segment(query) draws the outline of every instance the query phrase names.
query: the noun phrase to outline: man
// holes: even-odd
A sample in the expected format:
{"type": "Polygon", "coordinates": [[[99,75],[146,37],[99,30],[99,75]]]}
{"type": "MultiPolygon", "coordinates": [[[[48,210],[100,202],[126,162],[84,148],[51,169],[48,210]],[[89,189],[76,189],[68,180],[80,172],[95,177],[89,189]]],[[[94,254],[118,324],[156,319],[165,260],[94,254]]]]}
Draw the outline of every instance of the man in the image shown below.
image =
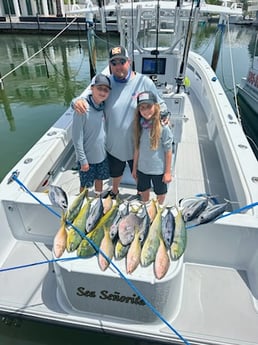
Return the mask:
{"type": "MultiPolygon", "coordinates": [[[[137,104],[137,95],[142,91],[147,90],[153,92],[157,97],[159,103],[164,103],[158,94],[155,85],[151,79],[144,75],[132,71],[131,66],[131,62],[127,50],[121,46],[117,46],[109,50],[109,65],[111,74],[110,78],[112,91],[105,103],[106,129],[106,148],[109,162],[110,172],[112,179],[112,188],[108,194],[114,199],[119,192],[119,188],[123,173],[127,162],[132,172],[133,166],[134,141],[133,134],[133,124],[134,114],[137,104]]],[[[81,99],[77,99],[71,104],[78,113],[84,113],[87,107],[87,103],[81,99]]]]}

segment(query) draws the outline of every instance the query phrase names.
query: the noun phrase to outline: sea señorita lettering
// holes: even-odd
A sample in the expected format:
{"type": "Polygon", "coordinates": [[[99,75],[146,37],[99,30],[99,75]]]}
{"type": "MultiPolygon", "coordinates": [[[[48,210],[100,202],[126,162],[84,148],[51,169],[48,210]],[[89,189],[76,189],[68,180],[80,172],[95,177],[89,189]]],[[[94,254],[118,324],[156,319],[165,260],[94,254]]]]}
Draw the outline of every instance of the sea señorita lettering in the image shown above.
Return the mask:
{"type": "MultiPolygon", "coordinates": [[[[146,304],[145,303],[140,297],[135,294],[131,296],[126,296],[119,294],[121,293],[116,291],[112,293],[106,290],[102,290],[101,292],[100,290],[100,294],[98,297],[103,300],[107,300],[113,302],[127,303],[139,305],[143,306],[146,304]]],[[[82,287],[78,287],[77,290],[76,294],[81,297],[89,297],[93,298],[97,297],[96,295],[96,291],[87,290],[86,288],[82,287]]]]}
{"type": "Polygon", "coordinates": [[[145,303],[140,297],[135,294],[134,294],[131,296],[126,296],[122,295],[118,292],[110,293],[106,290],[102,290],[100,293],[100,299],[108,300],[116,302],[130,303],[133,304],[141,305],[145,305],[145,303]]]}

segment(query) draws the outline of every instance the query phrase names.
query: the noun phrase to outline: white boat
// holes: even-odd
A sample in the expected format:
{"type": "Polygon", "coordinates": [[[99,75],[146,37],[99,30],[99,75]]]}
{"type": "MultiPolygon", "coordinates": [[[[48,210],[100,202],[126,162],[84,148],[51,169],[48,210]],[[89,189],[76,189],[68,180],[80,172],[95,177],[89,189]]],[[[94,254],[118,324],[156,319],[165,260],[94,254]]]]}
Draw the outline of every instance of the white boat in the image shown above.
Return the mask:
{"type": "MultiPolygon", "coordinates": [[[[59,260],[53,254],[53,242],[60,225],[60,210],[52,205],[46,192],[50,184],[61,187],[67,193],[70,204],[76,197],[79,189],[78,172],[73,169],[75,158],[71,136],[73,110],[69,108],[12,169],[2,181],[0,187],[0,208],[1,230],[0,253],[0,314],[6,317],[12,316],[126,336],[158,343],[208,345],[253,345],[258,343],[258,163],[232,108],[215,73],[203,58],[189,50],[190,39],[185,39],[185,28],[190,35],[194,19],[198,21],[198,12],[217,12],[212,6],[204,5],[190,7],[190,3],[152,1],[131,3],[131,15],[123,15],[123,3],[119,7],[121,44],[129,43],[128,48],[132,55],[132,37],[134,37],[134,56],[135,69],[151,77],[167,104],[173,125],[174,147],[172,171],[173,177],[164,205],[179,206],[179,200],[195,200],[198,195],[215,196],[218,201],[231,200],[230,208],[219,217],[199,226],[195,221],[185,223],[187,231],[187,244],[184,254],[177,260],[171,262],[167,273],[161,280],[155,277],[152,264],[147,267],[138,266],[132,274],[126,274],[125,260],[112,260],[107,270],[103,271],[99,268],[97,257],[79,258],[75,252],[69,253],[65,251],[59,260]],[[162,42],[162,35],[171,34],[171,47],[143,48],[143,43],[148,43],[154,33],[154,42],[162,42]],[[162,16],[166,17],[168,28],[155,31],[155,24],[163,21],[162,16]]],[[[130,176],[125,176],[119,192],[121,199],[136,195],[135,187],[130,176]]],[[[219,13],[228,14],[228,9],[220,6],[219,13]]],[[[109,188],[110,182],[106,181],[105,188],[109,188]]]]}
{"type": "Polygon", "coordinates": [[[250,67],[248,71],[247,77],[243,77],[240,84],[238,86],[237,84],[238,91],[238,95],[244,99],[251,108],[255,114],[258,114],[258,43],[258,34],[256,37],[252,61],[250,67]]]}

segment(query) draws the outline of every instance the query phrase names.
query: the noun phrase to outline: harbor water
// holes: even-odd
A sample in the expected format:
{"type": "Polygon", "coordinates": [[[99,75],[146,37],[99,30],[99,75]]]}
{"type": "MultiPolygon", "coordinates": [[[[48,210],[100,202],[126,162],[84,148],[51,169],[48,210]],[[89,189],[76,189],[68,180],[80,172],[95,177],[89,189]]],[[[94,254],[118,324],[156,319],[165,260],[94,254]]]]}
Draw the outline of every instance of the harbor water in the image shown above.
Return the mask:
{"type": "MultiPolygon", "coordinates": [[[[14,166],[53,123],[59,118],[69,105],[73,97],[78,96],[90,82],[90,70],[86,37],[83,32],[72,36],[61,36],[54,40],[54,36],[40,35],[22,35],[0,34],[0,73],[3,81],[0,92],[0,181],[14,166]]],[[[21,320],[15,317],[11,318],[0,312],[0,344],[7,345],[44,345],[84,343],[90,344],[102,342],[106,345],[114,345],[123,343],[125,345],[140,345],[151,344],[142,339],[137,340],[115,336],[77,329],[67,328],[51,324],[40,324],[31,320],[21,320]]],[[[235,102],[236,84],[240,83],[241,78],[246,76],[251,60],[253,38],[256,34],[255,28],[232,25],[229,30],[225,32],[216,71],[218,77],[233,107],[238,108],[235,102]]],[[[211,64],[217,29],[216,24],[206,24],[199,25],[197,32],[194,35],[191,49],[205,57],[207,61],[211,64]]],[[[117,35],[107,35],[96,38],[97,58],[97,73],[101,71],[107,64],[108,52],[109,47],[120,42],[117,35]]],[[[258,138],[251,138],[256,143],[258,138]]],[[[17,290],[19,286],[17,281],[17,290]]]]}

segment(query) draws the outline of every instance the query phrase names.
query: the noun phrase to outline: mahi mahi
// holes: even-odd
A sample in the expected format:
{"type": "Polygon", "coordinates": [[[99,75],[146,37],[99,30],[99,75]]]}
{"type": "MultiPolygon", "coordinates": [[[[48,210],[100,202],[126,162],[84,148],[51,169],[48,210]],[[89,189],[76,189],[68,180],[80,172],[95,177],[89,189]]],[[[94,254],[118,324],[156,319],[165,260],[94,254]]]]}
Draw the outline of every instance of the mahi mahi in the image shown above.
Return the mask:
{"type": "Polygon", "coordinates": [[[170,255],[172,260],[178,260],[183,254],[185,250],[187,241],[187,231],[185,225],[185,223],[183,219],[181,210],[176,207],[177,209],[177,214],[175,218],[175,227],[173,240],[170,249],[170,255]]]}
{"type": "Polygon", "coordinates": [[[141,255],[141,265],[145,267],[146,266],[150,265],[151,263],[155,261],[156,254],[158,250],[160,244],[161,230],[161,224],[162,220],[161,217],[162,209],[160,206],[157,211],[157,213],[151,225],[147,236],[142,248],[141,255]]]}
{"type": "Polygon", "coordinates": [[[72,223],[79,213],[80,210],[84,202],[85,197],[87,196],[88,190],[87,188],[84,188],[82,192],[75,198],[71,205],[68,209],[65,216],[67,221],[72,223]]]}

